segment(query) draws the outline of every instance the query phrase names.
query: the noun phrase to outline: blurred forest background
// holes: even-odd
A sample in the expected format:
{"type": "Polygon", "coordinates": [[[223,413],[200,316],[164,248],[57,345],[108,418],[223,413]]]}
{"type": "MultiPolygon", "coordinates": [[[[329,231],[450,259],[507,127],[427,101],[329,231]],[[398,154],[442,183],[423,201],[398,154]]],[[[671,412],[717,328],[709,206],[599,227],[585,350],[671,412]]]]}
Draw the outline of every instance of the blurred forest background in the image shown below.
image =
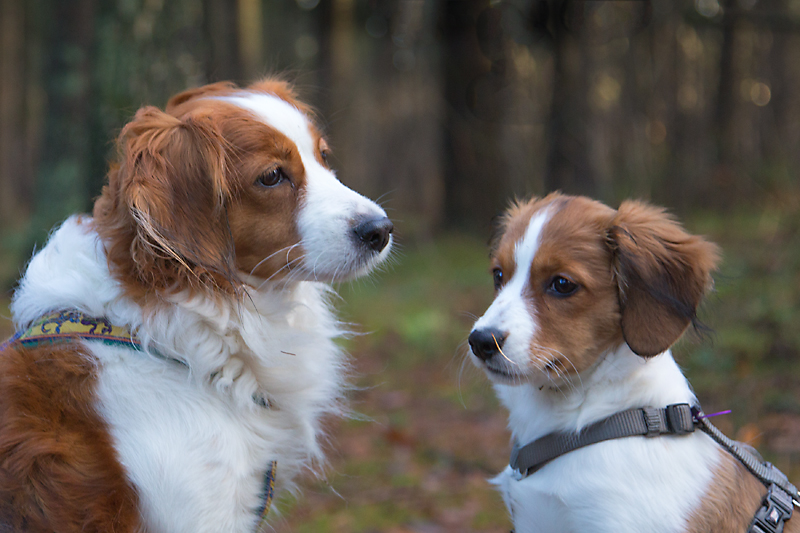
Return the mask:
{"type": "MultiPolygon", "coordinates": [[[[102,184],[117,132],[142,104],[164,105],[170,95],[189,87],[228,78],[244,84],[268,73],[284,73],[320,112],[342,182],[380,201],[391,211],[402,247],[394,268],[371,281],[341,286],[345,317],[373,333],[349,342],[358,376],[353,406],[363,417],[332,423],[331,472],[324,482],[307,481],[302,497],[281,502],[286,516],[275,523],[278,531],[372,531],[391,532],[508,531],[503,504],[485,480],[503,467],[509,448],[504,416],[484,378],[464,363],[464,342],[472,321],[492,299],[485,245],[494,219],[514,196],[540,195],[553,190],[592,195],[615,206],[623,197],[643,197],[677,212],[691,229],[721,243],[726,255],[714,295],[701,316],[716,333],[681,344],[676,351],[707,410],[735,409],[718,423],[729,434],[758,445],[780,467],[800,478],[800,0],[2,0],[0,13],[0,284],[9,289],[35,246],[59,220],[76,211],[88,211],[102,184]]],[[[0,334],[11,333],[12,325],[3,317],[0,334]]]]}

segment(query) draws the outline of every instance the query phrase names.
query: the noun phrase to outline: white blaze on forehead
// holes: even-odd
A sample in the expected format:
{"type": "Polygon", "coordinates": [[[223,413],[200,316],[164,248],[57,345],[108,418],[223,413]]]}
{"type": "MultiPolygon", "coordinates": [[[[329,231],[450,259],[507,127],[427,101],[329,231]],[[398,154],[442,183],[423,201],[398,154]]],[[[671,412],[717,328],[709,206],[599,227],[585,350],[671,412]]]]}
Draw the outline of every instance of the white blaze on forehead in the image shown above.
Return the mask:
{"type": "Polygon", "coordinates": [[[514,258],[516,267],[513,276],[504,286],[486,312],[475,324],[475,329],[490,328],[498,329],[508,335],[502,350],[506,356],[515,363],[524,366],[528,361],[528,347],[535,332],[536,326],[533,310],[523,294],[529,281],[531,265],[541,242],[542,231],[550,217],[549,210],[543,210],[532,217],[523,236],[515,245],[514,258]]]}
{"type": "Polygon", "coordinates": [[[314,140],[309,127],[310,125],[306,117],[299,109],[277,96],[264,93],[250,93],[242,96],[217,97],[221,100],[226,101],[253,112],[260,120],[282,133],[295,144],[305,166],[307,158],[314,159],[315,149],[314,140]]]}
{"type": "Polygon", "coordinates": [[[516,266],[515,274],[512,278],[512,282],[525,284],[529,278],[531,265],[540,245],[542,231],[549,218],[549,210],[546,209],[532,217],[524,235],[515,245],[515,251],[514,255],[516,266]]]}

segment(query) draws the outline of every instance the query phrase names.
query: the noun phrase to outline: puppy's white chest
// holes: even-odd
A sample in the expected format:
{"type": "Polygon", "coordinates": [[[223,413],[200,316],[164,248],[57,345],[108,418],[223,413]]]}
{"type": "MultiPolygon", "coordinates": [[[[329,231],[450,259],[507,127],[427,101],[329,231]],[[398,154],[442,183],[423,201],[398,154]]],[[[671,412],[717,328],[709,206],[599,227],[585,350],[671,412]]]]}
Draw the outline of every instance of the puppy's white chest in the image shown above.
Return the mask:
{"type": "Polygon", "coordinates": [[[145,354],[128,352],[121,361],[108,360],[102,365],[98,383],[98,408],[108,424],[120,461],[138,492],[143,516],[149,531],[180,532],[214,532],[225,531],[249,533],[255,530],[258,509],[263,504],[264,472],[279,452],[279,442],[290,437],[286,429],[276,429],[273,418],[277,415],[264,408],[244,412],[227,399],[200,389],[190,381],[186,369],[175,364],[149,359],[145,354]]]}
{"type": "Polygon", "coordinates": [[[510,467],[493,480],[501,492],[514,521],[516,533],[575,532],[631,532],[678,533],[684,531],[694,509],[706,491],[711,480],[713,468],[719,458],[717,449],[707,436],[694,434],[689,436],[648,438],[632,437],[595,444],[560,457],[530,476],[518,481],[510,467]]]}

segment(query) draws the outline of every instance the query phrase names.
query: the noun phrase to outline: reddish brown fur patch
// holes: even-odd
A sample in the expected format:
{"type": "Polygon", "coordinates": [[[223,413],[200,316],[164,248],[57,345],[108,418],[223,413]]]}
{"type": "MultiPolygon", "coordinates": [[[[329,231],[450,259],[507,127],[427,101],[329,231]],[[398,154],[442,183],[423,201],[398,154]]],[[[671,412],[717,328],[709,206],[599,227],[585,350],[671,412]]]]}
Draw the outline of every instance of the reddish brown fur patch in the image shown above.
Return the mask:
{"type": "Polygon", "coordinates": [[[0,353],[0,530],[37,533],[68,532],[141,532],[137,496],[118,461],[105,425],[94,409],[95,363],[76,345],[62,344],[27,350],[8,349],[0,353]]]}
{"type": "MultiPolygon", "coordinates": [[[[699,507],[694,510],[687,522],[689,526],[685,533],[733,533],[746,532],[766,493],[766,488],[737,460],[723,450],[719,450],[721,461],[707,492],[701,499],[699,507]]],[[[800,519],[787,521],[784,532],[791,533],[800,531],[800,519]]]]}
{"type": "MultiPolygon", "coordinates": [[[[264,277],[287,274],[292,262],[302,256],[299,239],[294,218],[305,186],[305,170],[293,142],[237,105],[207,97],[231,94],[239,90],[230,83],[219,83],[183,92],[170,100],[166,113],[151,107],[143,108],[123,130],[119,140],[120,162],[109,171],[109,182],[94,207],[94,223],[107,249],[110,263],[130,294],[140,300],[155,290],[210,289],[233,293],[239,290],[238,270],[264,277]],[[258,177],[280,166],[291,181],[269,189],[257,184],[258,177]]],[[[310,117],[311,109],[298,101],[289,83],[268,79],[248,87],[249,91],[270,93],[282,98],[310,117]]],[[[317,159],[323,163],[322,150],[327,148],[315,126],[308,124],[317,141],[317,159]]]]}

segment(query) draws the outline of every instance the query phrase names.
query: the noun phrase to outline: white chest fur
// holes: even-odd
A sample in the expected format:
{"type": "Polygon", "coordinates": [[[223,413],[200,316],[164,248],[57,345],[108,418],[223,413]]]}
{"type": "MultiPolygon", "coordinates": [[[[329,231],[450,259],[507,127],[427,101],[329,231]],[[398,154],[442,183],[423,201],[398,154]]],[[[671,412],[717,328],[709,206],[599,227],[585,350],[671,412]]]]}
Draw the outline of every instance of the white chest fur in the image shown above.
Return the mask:
{"type": "MultiPolygon", "coordinates": [[[[547,464],[531,476],[518,480],[509,467],[494,479],[512,516],[517,533],[550,532],[651,532],[668,533],[685,531],[687,521],[707,490],[720,456],[719,447],[704,433],[694,433],[686,436],[632,437],[603,442],[570,452],[547,464]]],[[[630,407],[659,406],[682,402],[694,402],[695,398],[669,352],[646,361],[631,353],[626,348],[607,357],[584,382],[575,388],[561,392],[497,385],[497,392],[510,411],[510,426],[519,442],[524,444],[553,431],[573,431],[630,407]],[[610,381],[614,374],[624,379],[610,381]]]]}
{"type": "MultiPolygon", "coordinates": [[[[190,361],[191,368],[136,352],[102,346],[94,350],[100,364],[98,383],[98,407],[110,427],[121,462],[139,493],[148,526],[154,531],[184,532],[253,532],[262,495],[264,472],[271,461],[278,461],[278,490],[292,486],[292,478],[303,468],[314,468],[321,459],[319,417],[338,409],[343,367],[340,351],[333,343],[325,326],[336,324],[326,311],[318,316],[321,294],[312,290],[312,298],[293,305],[271,321],[269,314],[254,315],[247,304],[219,325],[198,318],[196,312],[179,307],[180,321],[175,315],[163,323],[181,323],[189,333],[177,346],[166,341],[180,338],[174,333],[165,336],[156,326],[147,328],[156,346],[163,345],[166,353],[190,361]]],[[[270,304],[254,299],[255,306],[270,304]]]]}
{"type": "Polygon", "coordinates": [[[275,413],[243,411],[228,399],[222,398],[211,390],[201,391],[188,377],[186,369],[176,364],[151,358],[141,353],[104,347],[94,352],[102,362],[98,383],[98,408],[109,424],[119,459],[140,496],[143,515],[149,531],[159,532],[254,531],[256,514],[264,471],[290,432],[277,426],[275,413]]]}

